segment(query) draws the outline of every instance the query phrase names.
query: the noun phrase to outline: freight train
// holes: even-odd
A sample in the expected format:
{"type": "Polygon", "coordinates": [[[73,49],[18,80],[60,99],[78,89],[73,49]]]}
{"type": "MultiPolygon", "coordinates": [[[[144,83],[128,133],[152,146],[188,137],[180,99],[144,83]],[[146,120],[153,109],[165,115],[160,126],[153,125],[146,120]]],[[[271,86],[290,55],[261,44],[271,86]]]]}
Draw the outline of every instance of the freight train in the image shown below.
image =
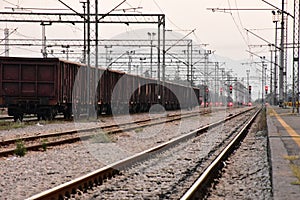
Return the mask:
{"type": "Polygon", "coordinates": [[[84,113],[92,114],[96,115],[118,113],[126,113],[147,112],[154,104],[161,104],[167,110],[186,108],[190,108],[201,104],[201,100],[205,94],[204,87],[197,88],[173,83],[165,81],[159,81],[152,79],[103,68],[88,67],[84,64],[67,61],[56,58],[36,58],[14,57],[0,57],[0,106],[7,107],[9,116],[13,116],[15,121],[22,121],[24,114],[32,114],[37,115],[38,119],[51,120],[58,114],[63,114],[65,118],[69,118],[73,115],[78,117],[84,113]]]}

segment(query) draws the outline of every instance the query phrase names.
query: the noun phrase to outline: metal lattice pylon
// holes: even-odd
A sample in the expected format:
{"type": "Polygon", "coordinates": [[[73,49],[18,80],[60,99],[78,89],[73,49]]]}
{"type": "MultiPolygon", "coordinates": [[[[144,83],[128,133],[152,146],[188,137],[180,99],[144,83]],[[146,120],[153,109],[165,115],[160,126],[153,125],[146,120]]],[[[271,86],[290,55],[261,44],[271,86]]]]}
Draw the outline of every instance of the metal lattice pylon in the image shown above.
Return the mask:
{"type": "MultiPolygon", "coordinates": [[[[285,16],[284,14],[284,32],[285,30],[284,37],[284,46],[283,46],[285,50],[284,49],[283,66],[283,77],[284,101],[288,101],[288,90],[287,77],[288,59],[288,50],[287,46],[288,40],[288,33],[289,29],[288,24],[289,17],[287,13],[285,16]]],[[[288,0],[286,0],[284,3],[284,6],[287,10],[288,8],[288,0]]]]}

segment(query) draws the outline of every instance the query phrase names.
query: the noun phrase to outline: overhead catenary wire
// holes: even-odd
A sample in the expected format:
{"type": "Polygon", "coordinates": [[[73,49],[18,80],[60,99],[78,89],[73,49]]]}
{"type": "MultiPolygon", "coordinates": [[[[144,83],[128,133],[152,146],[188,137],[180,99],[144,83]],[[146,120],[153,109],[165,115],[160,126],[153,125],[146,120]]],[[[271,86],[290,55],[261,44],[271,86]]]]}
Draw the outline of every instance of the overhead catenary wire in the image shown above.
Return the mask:
{"type": "Polygon", "coordinates": [[[19,6],[19,2],[18,0],[18,4],[11,3],[10,1],[4,0],[3,1],[9,4],[17,7],[17,8],[21,7],[19,6]]]}
{"type": "MultiPolygon", "coordinates": [[[[248,42],[244,36],[244,35],[240,29],[240,26],[239,28],[238,24],[235,19],[232,12],[231,11],[229,12],[234,22],[234,23],[237,28],[237,29],[242,37],[243,40],[247,46],[248,47],[249,46],[248,42]]],[[[231,9],[231,7],[230,0],[227,0],[229,8],[231,9]]]]}
{"type": "MultiPolygon", "coordinates": [[[[166,16],[166,19],[173,25],[178,29],[180,30],[184,30],[183,29],[176,25],[171,19],[166,16]]],[[[156,1],[157,0],[153,0],[154,3],[157,7],[162,13],[165,13],[156,1]]]]}
{"type": "Polygon", "coordinates": [[[0,43],[6,40],[7,38],[8,40],[8,37],[12,34],[17,31],[18,28],[16,28],[8,34],[4,39],[0,40],[0,43]]]}

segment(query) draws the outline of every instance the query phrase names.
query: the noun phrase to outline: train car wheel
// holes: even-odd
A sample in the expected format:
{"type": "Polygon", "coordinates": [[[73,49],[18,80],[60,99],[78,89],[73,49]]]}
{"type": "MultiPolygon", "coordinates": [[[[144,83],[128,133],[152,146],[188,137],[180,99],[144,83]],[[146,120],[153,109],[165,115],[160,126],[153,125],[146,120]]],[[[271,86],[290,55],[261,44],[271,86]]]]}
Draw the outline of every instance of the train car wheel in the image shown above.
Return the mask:
{"type": "Polygon", "coordinates": [[[54,119],[53,113],[50,111],[50,113],[45,115],[45,120],[46,120],[50,121],[54,119]]]}
{"type": "Polygon", "coordinates": [[[55,109],[49,108],[45,108],[39,111],[41,112],[37,115],[39,116],[44,120],[49,121],[53,120],[55,118],[56,114],[57,113],[55,109]]]}
{"type": "Polygon", "coordinates": [[[103,109],[101,104],[99,107],[98,105],[97,111],[97,115],[100,116],[101,116],[103,109]]]}
{"type": "Polygon", "coordinates": [[[18,116],[16,115],[14,115],[14,122],[17,122],[18,120],[18,116]]]}
{"type": "Polygon", "coordinates": [[[106,113],[107,115],[111,115],[112,113],[111,105],[109,104],[107,104],[106,113]]]}
{"type": "Polygon", "coordinates": [[[14,122],[20,121],[21,123],[23,120],[23,113],[15,113],[14,116],[14,122]]]}
{"type": "Polygon", "coordinates": [[[64,118],[64,119],[68,119],[66,120],[71,119],[72,113],[72,106],[71,105],[67,105],[67,106],[66,110],[65,108],[63,112],[64,118]]]}
{"type": "Polygon", "coordinates": [[[62,114],[64,115],[64,119],[68,119],[66,120],[71,119],[71,113],[68,111],[66,111],[62,114]]]}
{"type": "Polygon", "coordinates": [[[49,118],[47,114],[43,114],[42,116],[42,120],[49,121],[49,118]]]}

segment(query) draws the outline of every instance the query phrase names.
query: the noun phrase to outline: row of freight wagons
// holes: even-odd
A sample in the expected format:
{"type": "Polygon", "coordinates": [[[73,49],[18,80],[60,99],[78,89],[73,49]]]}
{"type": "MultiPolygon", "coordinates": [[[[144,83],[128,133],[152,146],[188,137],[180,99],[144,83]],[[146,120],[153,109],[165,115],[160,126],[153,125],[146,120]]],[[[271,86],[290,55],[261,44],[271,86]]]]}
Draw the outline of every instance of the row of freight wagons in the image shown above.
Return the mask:
{"type": "Polygon", "coordinates": [[[198,105],[201,97],[201,92],[199,88],[194,88],[168,82],[157,82],[157,80],[128,74],[122,72],[105,69],[96,69],[93,67],[87,68],[84,64],[61,60],[57,58],[32,58],[10,57],[0,57],[0,106],[8,108],[8,115],[13,116],[15,120],[22,120],[25,114],[34,114],[39,118],[50,120],[54,118],[57,114],[63,114],[65,118],[69,118],[73,115],[78,117],[83,114],[99,115],[102,114],[142,112],[148,111],[153,104],[162,104],[167,110],[191,107],[198,105]]]}

